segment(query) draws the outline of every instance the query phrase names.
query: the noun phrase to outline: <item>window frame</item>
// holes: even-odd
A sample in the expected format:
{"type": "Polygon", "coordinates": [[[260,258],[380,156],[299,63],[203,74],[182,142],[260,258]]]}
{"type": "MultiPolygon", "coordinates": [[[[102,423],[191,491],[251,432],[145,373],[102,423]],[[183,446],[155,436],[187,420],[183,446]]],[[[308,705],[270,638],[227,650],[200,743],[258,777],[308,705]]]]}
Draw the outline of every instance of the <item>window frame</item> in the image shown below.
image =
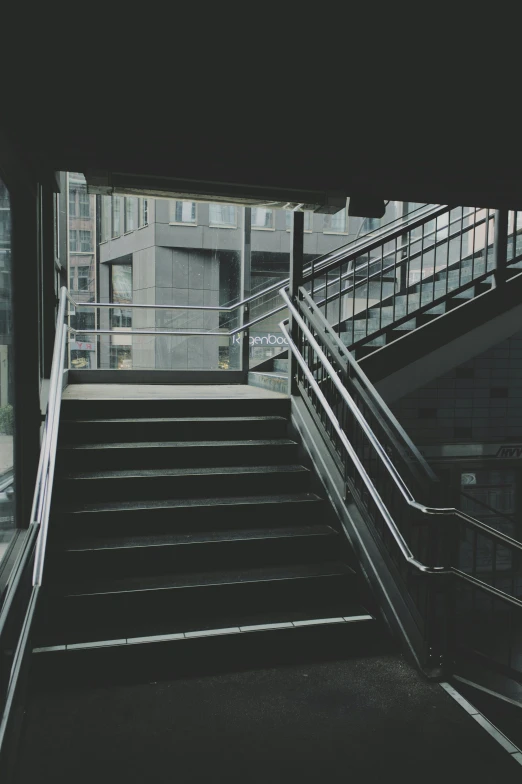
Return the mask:
{"type": "Polygon", "coordinates": [[[194,201],[183,199],[169,199],[169,225],[183,226],[188,227],[194,227],[198,225],[198,203],[194,201]],[[175,218],[176,206],[175,206],[178,202],[183,203],[189,203],[194,204],[194,222],[188,222],[172,220],[172,205],[174,205],[174,216],[175,218]]]}
{"type": "Polygon", "coordinates": [[[237,220],[238,213],[236,205],[215,202],[211,204],[209,203],[209,228],[230,229],[238,229],[238,218],[237,220]],[[234,211],[234,223],[213,223],[211,220],[211,206],[227,207],[231,207],[234,211]]]}
{"type": "Polygon", "coordinates": [[[148,203],[149,199],[141,196],[138,200],[138,229],[144,228],[149,225],[149,205],[148,203]]]}
{"type": "Polygon", "coordinates": [[[127,197],[123,197],[124,230],[123,233],[125,235],[133,232],[137,229],[135,218],[136,197],[127,197]],[[132,228],[127,227],[128,215],[127,208],[129,204],[131,206],[131,210],[132,228]]]}
{"type": "Polygon", "coordinates": [[[269,227],[265,226],[257,226],[251,221],[251,231],[276,231],[275,222],[276,224],[275,217],[275,208],[257,207],[253,207],[250,209],[263,209],[270,212],[272,216],[272,226],[269,227]]]}
{"type": "Polygon", "coordinates": [[[116,239],[122,236],[121,229],[121,205],[122,197],[112,195],[111,214],[111,238],[116,239]],[[118,217],[118,233],[114,232],[115,223],[114,218],[115,212],[114,207],[117,202],[119,204],[118,217]]]}

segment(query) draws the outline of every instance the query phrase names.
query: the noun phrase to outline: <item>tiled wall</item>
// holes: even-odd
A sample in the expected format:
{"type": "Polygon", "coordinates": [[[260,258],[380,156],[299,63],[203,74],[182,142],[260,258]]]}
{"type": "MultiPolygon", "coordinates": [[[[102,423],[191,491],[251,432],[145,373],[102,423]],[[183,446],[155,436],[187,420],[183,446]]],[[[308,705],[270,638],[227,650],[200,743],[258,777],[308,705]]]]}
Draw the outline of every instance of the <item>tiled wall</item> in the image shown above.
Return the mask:
{"type": "Polygon", "coordinates": [[[403,398],[392,406],[393,411],[412,439],[419,446],[427,444],[475,442],[522,441],[522,331],[512,337],[403,398]]]}

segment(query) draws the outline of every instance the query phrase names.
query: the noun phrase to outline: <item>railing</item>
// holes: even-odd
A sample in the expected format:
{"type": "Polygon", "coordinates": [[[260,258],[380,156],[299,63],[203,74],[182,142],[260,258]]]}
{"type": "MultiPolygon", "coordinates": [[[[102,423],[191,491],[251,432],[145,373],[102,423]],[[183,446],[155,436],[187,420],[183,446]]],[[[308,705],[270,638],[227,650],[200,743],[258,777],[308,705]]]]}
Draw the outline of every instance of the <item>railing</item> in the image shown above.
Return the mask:
{"type": "MultiPolygon", "coordinates": [[[[488,209],[439,207],[420,219],[387,234],[380,243],[376,241],[320,267],[305,271],[303,280],[314,301],[322,308],[326,318],[352,349],[365,344],[380,345],[385,343],[387,334],[393,329],[407,326],[413,318],[423,313],[443,314],[449,296],[465,296],[480,283],[496,284],[502,271],[497,268],[495,253],[496,212],[488,209]]],[[[503,264],[506,269],[522,261],[522,222],[516,212],[509,212],[507,246],[503,264]]]]}
{"type": "Polygon", "coordinates": [[[42,440],[30,521],[24,543],[18,554],[0,613],[0,712],[0,765],[4,758],[8,744],[8,737],[13,725],[18,693],[23,684],[23,677],[30,651],[31,628],[38,600],[40,586],[42,585],[54,474],[63,381],[67,335],[70,329],[65,322],[68,301],[72,303],[65,287],[62,287],[60,296],[49,389],[47,411],[43,429],[42,440]]]}
{"type": "Polygon", "coordinates": [[[440,665],[450,670],[457,651],[478,651],[501,666],[522,674],[522,660],[516,659],[518,629],[522,629],[522,544],[455,508],[434,506],[418,502],[415,492],[429,492],[429,486],[436,487],[433,476],[376,393],[331,328],[327,330],[317,307],[302,287],[294,303],[285,290],[280,290],[292,320],[292,332],[284,322],[280,325],[296,362],[296,380],[297,387],[342,474],[347,490],[374,531],[395,568],[424,644],[418,655],[422,665],[429,668],[440,665]],[[490,631],[502,623],[503,637],[497,638],[496,649],[490,639],[490,631]],[[361,405],[361,390],[371,397],[373,406],[361,405]],[[490,612],[492,603],[504,608],[497,618],[490,612]],[[466,621],[468,610],[473,613],[474,623],[466,621]]]}
{"type": "MultiPolygon", "coordinates": [[[[280,302],[279,289],[289,283],[288,278],[273,283],[236,302],[220,305],[159,305],[136,303],[86,302],[76,302],[75,307],[79,309],[117,309],[143,311],[155,311],[159,313],[180,312],[185,323],[184,328],[168,327],[141,328],[133,326],[116,328],[112,326],[87,328],[81,327],[73,328],[76,335],[99,336],[107,335],[120,340],[124,336],[145,336],[163,338],[169,337],[234,339],[235,336],[241,336],[240,340],[248,346],[238,353],[237,362],[241,356],[241,370],[246,373],[249,366],[249,358],[248,345],[251,328],[273,317],[285,309],[285,305],[280,302]],[[221,325],[217,328],[190,328],[186,326],[189,319],[201,319],[201,314],[220,316],[221,325]]],[[[386,225],[314,260],[305,269],[306,274],[315,275],[346,257],[361,253],[363,248],[384,242],[398,231],[419,226],[431,216],[440,213],[441,206],[426,205],[390,222],[386,225]]]]}

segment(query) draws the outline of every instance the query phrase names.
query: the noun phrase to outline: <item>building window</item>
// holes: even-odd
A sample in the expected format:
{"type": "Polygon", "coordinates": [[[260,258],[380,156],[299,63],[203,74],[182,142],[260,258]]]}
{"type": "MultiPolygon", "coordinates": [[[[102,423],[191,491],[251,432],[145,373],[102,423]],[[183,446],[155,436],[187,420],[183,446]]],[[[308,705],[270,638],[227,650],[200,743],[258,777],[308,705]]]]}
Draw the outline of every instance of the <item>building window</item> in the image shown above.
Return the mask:
{"type": "Polygon", "coordinates": [[[251,224],[253,229],[274,229],[273,220],[274,222],[273,210],[259,207],[253,207],[251,210],[251,224]]]}
{"type": "Polygon", "coordinates": [[[90,266],[78,266],[78,291],[89,291],[90,266]]]}
{"type": "Polygon", "coordinates": [[[147,226],[149,222],[149,204],[148,199],[140,198],[138,205],[138,224],[139,228],[147,226]]]}
{"type": "Polygon", "coordinates": [[[133,197],[127,197],[124,199],[125,205],[125,210],[124,215],[125,221],[125,225],[124,229],[125,233],[135,230],[135,203],[136,199],[133,197]]]}
{"type": "MultiPolygon", "coordinates": [[[[132,281],[132,265],[128,264],[111,264],[110,295],[111,302],[123,305],[132,303],[133,298],[132,281]]],[[[118,308],[111,309],[110,310],[111,315],[110,319],[112,328],[132,327],[132,309],[118,308]]]]}
{"type": "Polygon", "coordinates": [[[80,252],[92,252],[92,232],[89,230],[79,230],[80,240],[80,252]]]}
{"type": "Polygon", "coordinates": [[[196,203],[187,201],[170,201],[170,219],[171,223],[196,225],[196,203]]]}
{"type": "Polygon", "coordinates": [[[111,207],[111,196],[102,196],[101,203],[101,241],[103,242],[108,241],[110,237],[111,207]]]}
{"type": "Polygon", "coordinates": [[[346,234],[348,225],[346,208],[333,215],[324,215],[323,233],[342,234],[346,234]]]}
{"type": "Polygon", "coordinates": [[[363,233],[368,233],[376,230],[380,228],[381,224],[381,219],[379,218],[368,217],[364,219],[363,233]]]}
{"type": "MultiPolygon", "coordinates": [[[[312,226],[313,214],[311,211],[304,211],[304,232],[312,232],[313,228],[312,226]]],[[[285,218],[286,220],[286,230],[291,232],[292,224],[292,211],[287,210],[285,218]]]]}
{"type": "Polygon", "coordinates": [[[73,229],[69,230],[69,250],[72,252],[78,252],[78,231],[73,229]]]}
{"type": "Polygon", "coordinates": [[[79,211],[80,217],[85,218],[90,218],[90,198],[86,188],[79,189],[79,211]]]}
{"type": "Polygon", "coordinates": [[[209,204],[209,222],[210,226],[219,227],[236,227],[237,223],[236,218],[236,207],[231,205],[217,204],[209,204]]]}
{"type": "Polygon", "coordinates": [[[69,217],[76,217],[76,189],[69,187],[69,217]]]}
{"type": "Polygon", "coordinates": [[[112,238],[119,237],[121,233],[121,198],[118,196],[114,196],[112,199],[112,238]]]}

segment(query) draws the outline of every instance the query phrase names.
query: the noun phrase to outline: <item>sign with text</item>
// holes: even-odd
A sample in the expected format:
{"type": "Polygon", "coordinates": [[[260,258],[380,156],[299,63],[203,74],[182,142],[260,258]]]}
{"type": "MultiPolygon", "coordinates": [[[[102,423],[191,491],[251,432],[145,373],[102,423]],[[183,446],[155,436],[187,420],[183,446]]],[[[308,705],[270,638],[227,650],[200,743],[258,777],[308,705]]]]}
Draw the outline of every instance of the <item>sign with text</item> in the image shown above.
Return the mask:
{"type": "MultiPolygon", "coordinates": [[[[250,334],[249,339],[249,346],[268,347],[287,346],[287,339],[281,334],[267,333],[260,333],[256,334],[250,334]]],[[[241,345],[241,335],[235,334],[232,339],[232,345],[241,345]]]]}
{"type": "Polygon", "coordinates": [[[70,350],[87,351],[96,351],[95,344],[91,342],[71,341],[70,344],[70,350]]]}

